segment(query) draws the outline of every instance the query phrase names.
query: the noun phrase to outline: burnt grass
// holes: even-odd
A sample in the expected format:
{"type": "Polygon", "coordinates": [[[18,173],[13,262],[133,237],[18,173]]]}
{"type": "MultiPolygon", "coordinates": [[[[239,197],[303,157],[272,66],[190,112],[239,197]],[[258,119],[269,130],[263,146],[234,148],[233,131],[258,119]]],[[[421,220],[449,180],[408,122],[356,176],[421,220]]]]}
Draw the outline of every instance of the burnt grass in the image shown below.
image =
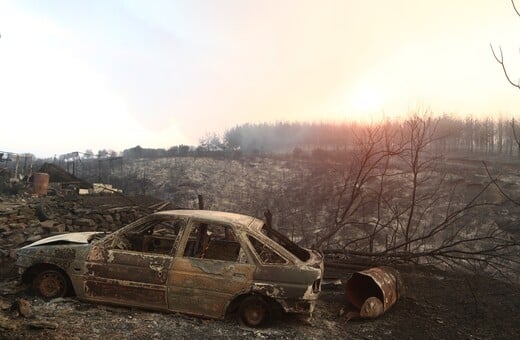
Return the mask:
{"type": "MultiPolygon", "coordinates": [[[[406,286],[406,294],[385,315],[373,320],[347,321],[344,313],[346,305],[343,286],[330,286],[324,288],[314,315],[310,321],[295,315],[275,314],[268,327],[254,329],[241,326],[231,314],[224,320],[216,320],[194,317],[177,313],[161,313],[136,309],[93,304],[79,301],[74,298],[62,298],[46,301],[31,295],[25,290],[15,293],[17,285],[16,281],[2,281],[0,289],[4,300],[13,301],[17,298],[27,298],[32,306],[32,316],[27,318],[14,316],[12,311],[4,310],[0,315],[0,339],[100,339],[115,338],[122,339],[225,338],[306,339],[333,338],[368,339],[520,339],[520,286],[481,276],[441,271],[427,266],[409,266],[399,268],[406,286]],[[37,320],[55,323],[57,329],[35,329],[30,325],[37,320]]],[[[345,272],[344,279],[350,274],[345,272]]]]}

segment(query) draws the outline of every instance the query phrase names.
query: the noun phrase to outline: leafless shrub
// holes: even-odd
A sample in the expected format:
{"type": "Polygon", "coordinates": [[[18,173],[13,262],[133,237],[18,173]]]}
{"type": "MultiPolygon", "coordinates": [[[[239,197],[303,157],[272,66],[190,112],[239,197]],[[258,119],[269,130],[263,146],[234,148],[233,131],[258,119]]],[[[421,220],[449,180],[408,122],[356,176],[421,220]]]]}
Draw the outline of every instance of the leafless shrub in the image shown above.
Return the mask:
{"type": "Polygon", "coordinates": [[[329,253],[360,256],[383,262],[406,261],[424,261],[469,267],[479,266],[495,272],[500,272],[518,263],[519,242],[485,217],[495,203],[485,201],[483,196],[494,182],[488,181],[471,197],[464,193],[464,187],[455,186],[438,167],[443,158],[433,152],[432,144],[436,141],[436,120],[426,116],[414,115],[402,124],[398,132],[391,132],[381,127],[367,131],[361,136],[356,149],[346,155],[346,160],[336,172],[339,179],[334,191],[335,205],[331,212],[335,219],[321,234],[315,246],[329,253]]]}

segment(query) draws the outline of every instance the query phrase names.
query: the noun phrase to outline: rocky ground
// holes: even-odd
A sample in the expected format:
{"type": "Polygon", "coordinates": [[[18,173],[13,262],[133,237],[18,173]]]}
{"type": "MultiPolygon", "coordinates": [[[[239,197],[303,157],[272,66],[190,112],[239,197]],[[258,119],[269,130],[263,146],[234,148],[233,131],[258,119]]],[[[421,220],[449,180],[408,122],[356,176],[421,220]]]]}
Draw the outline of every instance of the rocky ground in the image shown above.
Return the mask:
{"type": "Polygon", "coordinates": [[[170,314],[151,312],[142,310],[84,303],[72,298],[60,298],[48,301],[32,296],[13,280],[5,280],[0,283],[0,339],[99,339],[116,338],[121,339],[228,338],[305,339],[334,338],[368,339],[520,339],[520,290],[518,285],[508,284],[491,279],[467,274],[442,272],[431,268],[418,266],[400,269],[406,285],[406,295],[384,315],[375,320],[347,321],[345,314],[345,301],[343,288],[339,286],[325,288],[313,318],[309,321],[296,316],[277,315],[268,327],[253,329],[241,326],[232,315],[223,321],[199,318],[175,313],[170,314]]]}

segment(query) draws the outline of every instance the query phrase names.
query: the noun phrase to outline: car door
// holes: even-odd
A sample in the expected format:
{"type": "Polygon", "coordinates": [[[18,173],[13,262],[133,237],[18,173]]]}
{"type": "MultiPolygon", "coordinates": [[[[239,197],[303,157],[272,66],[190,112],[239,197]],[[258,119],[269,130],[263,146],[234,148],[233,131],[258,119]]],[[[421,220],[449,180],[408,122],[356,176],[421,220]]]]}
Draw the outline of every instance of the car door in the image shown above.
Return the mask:
{"type": "Polygon", "coordinates": [[[84,297],[90,300],[157,309],[168,309],[166,285],[170,268],[173,260],[173,250],[176,246],[177,237],[185,224],[183,220],[162,217],[155,219],[146,219],[140,224],[116,234],[106,242],[92,247],[88,256],[85,270],[84,291],[84,297]]]}
{"type": "Polygon", "coordinates": [[[169,308],[176,311],[219,318],[224,317],[227,306],[231,299],[241,293],[246,292],[250,289],[255,267],[251,262],[241,245],[240,241],[232,227],[224,225],[218,225],[200,221],[192,221],[183,240],[183,247],[177,251],[177,255],[173,262],[169,278],[168,301],[169,308]]]}

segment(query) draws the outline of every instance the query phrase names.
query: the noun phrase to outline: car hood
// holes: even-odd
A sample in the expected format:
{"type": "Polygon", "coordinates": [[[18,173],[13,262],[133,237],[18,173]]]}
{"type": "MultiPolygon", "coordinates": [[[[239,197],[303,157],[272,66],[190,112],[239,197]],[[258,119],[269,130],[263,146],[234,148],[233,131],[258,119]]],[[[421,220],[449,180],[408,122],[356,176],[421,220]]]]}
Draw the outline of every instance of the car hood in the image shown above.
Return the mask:
{"type": "Polygon", "coordinates": [[[88,244],[93,235],[97,234],[101,234],[104,232],[73,232],[75,233],[70,233],[52,236],[36,241],[21,248],[22,249],[42,245],[47,245],[55,243],[63,244],[64,243],[88,244]]]}

